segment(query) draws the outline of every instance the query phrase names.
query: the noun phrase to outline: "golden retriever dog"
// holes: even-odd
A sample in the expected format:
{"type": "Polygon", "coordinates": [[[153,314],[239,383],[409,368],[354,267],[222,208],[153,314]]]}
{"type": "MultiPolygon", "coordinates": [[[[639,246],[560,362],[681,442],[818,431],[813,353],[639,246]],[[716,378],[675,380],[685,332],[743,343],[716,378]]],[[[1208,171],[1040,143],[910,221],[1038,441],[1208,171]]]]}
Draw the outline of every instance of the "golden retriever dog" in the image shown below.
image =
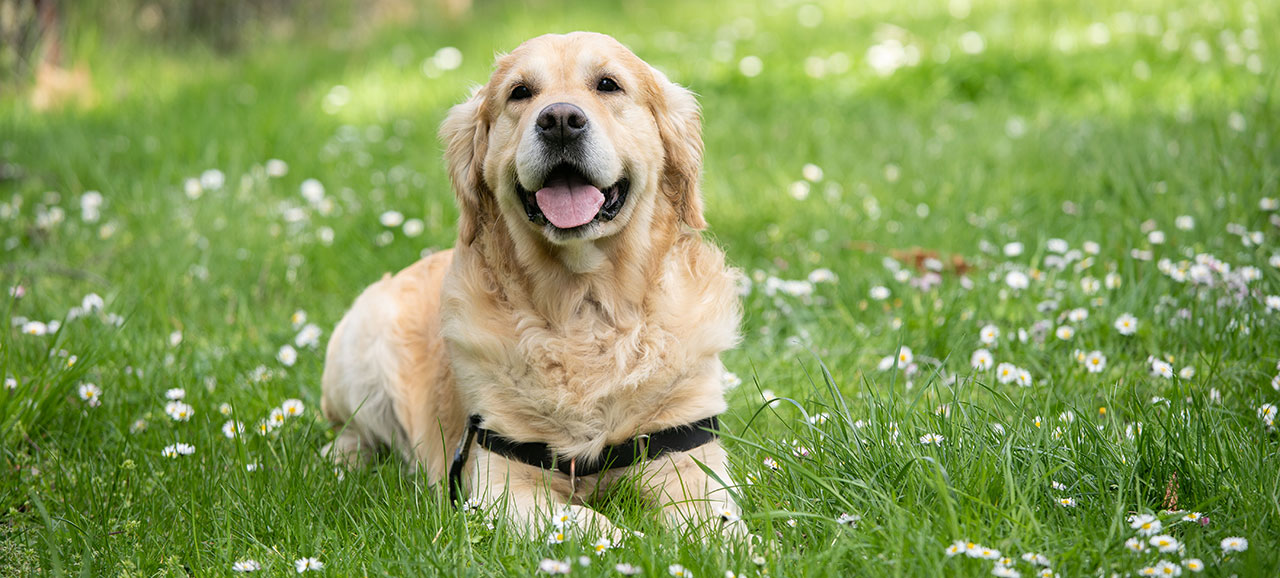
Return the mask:
{"type": "Polygon", "coordinates": [[[514,528],[538,537],[553,514],[617,535],[618,528],[589,506],[621,479],[639,480],[642,491],[673,525],[742,533],[724,451],[718,440],[587,475],[576,474],[612,447],[725,412],[720,353],[736,345],[741,311],[735,287],[736,272],[726,266],[722,251],[701,239],[704,222],[699,187],[702,152],[700,113],[695,97],[607,35],[578,32],[537,37],[498,59],[489,82],[449,112],[440,132],[460,211],[456,247],[425,258],[365,289],[336,328],[329,343],[323,378],[323,411],[339,434],[324,452],[339,464],[361,463],[376,449],[389,446],[432,482],[445,480],[456,451],[467,457],[460,481],[474,503],[503,512],[514,528]],[[475,416],[482,430],[513,444],[544,444],[562,467],[541,467],[489,449],[467,435],[469,416],[475,416]]]}

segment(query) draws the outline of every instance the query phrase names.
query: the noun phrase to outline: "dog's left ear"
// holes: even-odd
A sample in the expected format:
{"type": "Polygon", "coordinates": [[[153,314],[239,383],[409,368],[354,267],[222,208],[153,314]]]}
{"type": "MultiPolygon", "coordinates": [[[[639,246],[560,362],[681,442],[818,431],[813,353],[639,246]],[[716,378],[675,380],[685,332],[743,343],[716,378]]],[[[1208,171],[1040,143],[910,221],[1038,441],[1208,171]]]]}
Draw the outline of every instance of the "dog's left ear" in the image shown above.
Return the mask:
{"type": "Polygon", "coordinates": [[[665,159],[660,188],[673,205],[682,223],[696,230],[706,229],[700,192],[700,182],[703,148],[700,109],[694,95],[688,90],[670,81],[659,71],[654,69],[656,81],[660,89],[653,100],[652,107],[665,151],[665,159]]]}
{"type": "Polygon", "coordinates": [[[448,171],[453,184],[459,207],[458,238],[461,244],[470,245],[480,231],[495,216],[490,209],[492,196],[483,178],[483,165],[488,146],[488,122],[484,111],[485,93],[483,88],[478,90],[466,101],[451,108],[440,128],[439,134],[446,147],[445,158],[448,171]]]}

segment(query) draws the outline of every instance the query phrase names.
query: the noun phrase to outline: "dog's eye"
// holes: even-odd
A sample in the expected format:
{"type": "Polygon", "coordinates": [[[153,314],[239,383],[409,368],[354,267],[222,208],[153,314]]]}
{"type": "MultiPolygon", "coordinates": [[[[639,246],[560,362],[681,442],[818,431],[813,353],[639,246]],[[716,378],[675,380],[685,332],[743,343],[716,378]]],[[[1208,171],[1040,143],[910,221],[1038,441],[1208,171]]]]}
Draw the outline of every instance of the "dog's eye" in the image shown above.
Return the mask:
{"type": "Polygon", "coordinates": [[[614,79],[607,77],[599,79],[596,89],[601,92],[611,92],[620,91],[621,88],[614,79]]]}
{"type": "Polygon", "coordinates": [[[513,88],[509,97],[509,100],[514,101],[523,100],[531,98],[532,94],[529,88],[524,85],[518,85],[513,88]]]}

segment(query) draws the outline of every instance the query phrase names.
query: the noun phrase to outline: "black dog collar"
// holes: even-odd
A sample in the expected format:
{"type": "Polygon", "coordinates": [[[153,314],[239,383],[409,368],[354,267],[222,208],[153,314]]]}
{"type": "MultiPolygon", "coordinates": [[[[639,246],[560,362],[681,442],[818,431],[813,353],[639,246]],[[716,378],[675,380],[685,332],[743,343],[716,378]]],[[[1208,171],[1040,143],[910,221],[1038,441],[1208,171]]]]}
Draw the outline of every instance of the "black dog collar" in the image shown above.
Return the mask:
{"type": "Polygon", "coordinates": [[[515,442],[490,430],[479,427],[482,417],[473,414],[469,420],[462,444],[456,452],[449,472],[450,494],[456,499],[460,493],[461,474],[473,440],[486,449],[510,459],[548,470],[556,470],[573,477],[593,475],[609,469],[628,467],[640,461],[654,459],[666,453],[688,451],[706,444],[716,439],[719,426],[716,415],[692,423],[638,436],[625,442],[605,448],[597,458],[588,462],[579,463],[554,453],[547,444],[539,442],[515,442]]]}

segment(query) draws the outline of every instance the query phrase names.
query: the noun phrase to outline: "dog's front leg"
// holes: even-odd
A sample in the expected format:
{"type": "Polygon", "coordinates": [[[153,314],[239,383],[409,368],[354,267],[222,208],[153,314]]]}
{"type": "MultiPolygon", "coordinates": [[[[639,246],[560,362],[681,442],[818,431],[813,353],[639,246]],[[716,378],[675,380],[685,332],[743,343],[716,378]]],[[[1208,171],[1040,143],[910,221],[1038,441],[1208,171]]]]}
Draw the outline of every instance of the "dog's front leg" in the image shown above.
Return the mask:
{"type": "Polygon", "coordinates": [[[646,492],[660,503],[668,522],[675,527],[700,532],[723,532],[726,536],[739,537],[746,535],[745,526],[740,518],[740,510],[726,484],[732,484],[727,467],[727,455],[718,440],[690,451],[664,455],[650,462],[645,471],[646,492]],[[711,477],[699,466],[699,462],[716,475],[711,477]]]}
{"type": "Polygon", "coordinates": [[[514,531],[534,541],[564,539],[575,533],[588,539],[607,537],[616,542],[625,535],[603,515],[580,504],[572,504],[572,485],[568,477],[560,473],[513,461],[477,446],[469,489],[473,500],[478,501],[480,506],[505,518],[514,531]]]}

